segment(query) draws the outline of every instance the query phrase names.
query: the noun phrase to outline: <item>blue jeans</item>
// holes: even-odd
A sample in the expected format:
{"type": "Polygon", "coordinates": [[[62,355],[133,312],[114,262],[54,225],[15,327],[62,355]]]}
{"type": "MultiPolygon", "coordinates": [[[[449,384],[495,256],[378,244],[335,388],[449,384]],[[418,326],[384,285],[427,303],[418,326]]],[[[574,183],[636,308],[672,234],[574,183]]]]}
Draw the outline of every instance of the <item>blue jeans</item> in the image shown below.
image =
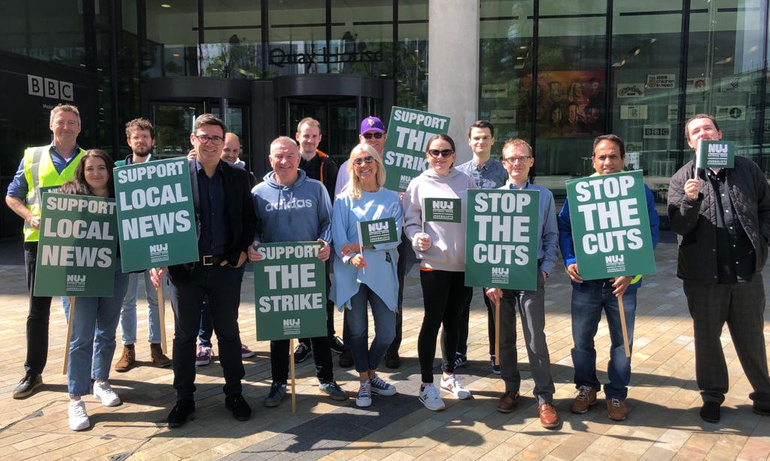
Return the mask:
{"type": "Polygon", "coordinates": [[[396,329],[396,312],[389,309],[379,296],[365,284],[361,283],[358,291],[351,299],[351,309],[346,310],[349,334],[348,339],[350,343],[349,347],[353,357],[355,368],[358,373],[364,373],[370,370],[376,370],[379,363],[395,337],[396,329]],[[375,328],[375,337],[367,351],[368,341],[368,326],[367,301],[371,307],[375,328]]]}
{"type": "MultiPolygon", "coordinates": [[[[596,374],[596,352],[594,346],[594,342],[603,309],[606,314],[611,341],[610,360],[607,367],[608,371],[609,383],[604,386],[604,392],[607,399],[616,399],[625,400],[627,396],[627,388],[631,377],[630,357],[626,357],[623,340],[617,298],[612,294],[613,288],[608,279],[582,282],[578,287],[573,284],[571,311],[572,334],[575,347],[571,350],[574,369],[574,381],[577,387],[586,386],[599,390],[601,386],[596,374]]],[[[623,295],[623,302],[630,349],[632,349],[636,304],[636,288],[629,287],[623,295]]]]}
{"type": "Polygon", "coordinates": [[[116,345],[116,331],[120,315],[120,307],[127,288],[129,276],[121,272],[119,259],[116,263],[114,289],[113,296],[108,298],[102,297],[83,297],[77,298],[74,308],[74,318],[72,324],[72,333],[69,347],[68,378],[68,390],[70,397],[77,397],[89,394],[92,379],[97,380],[107,380],[116,345]]]}
{"type": "Polygon", "coordinates": [[[158,345],[161,341],[160,321],[158,303],[158,294],[150,279],[149,270],[140,273],[133,273],[129,274],[129,280],[126,295],[123,301],[120,314],[120,322],[122,333],[122,344],[127,345],[136,344],[137,320],[136,308],[138,293],[138,280],[140,275],[144,277],[145,290],[148,304],[148,317],[149,343],[158,345]]]}

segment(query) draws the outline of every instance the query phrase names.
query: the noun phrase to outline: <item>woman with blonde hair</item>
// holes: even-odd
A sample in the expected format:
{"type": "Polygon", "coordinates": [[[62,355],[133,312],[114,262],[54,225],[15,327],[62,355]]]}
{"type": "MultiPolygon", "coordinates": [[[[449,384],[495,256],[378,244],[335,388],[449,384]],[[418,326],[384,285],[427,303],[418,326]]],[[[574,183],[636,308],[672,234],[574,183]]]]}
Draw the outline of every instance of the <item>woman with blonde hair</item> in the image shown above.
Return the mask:
{"type": "Polygon", "coordinates": [[[356,401],[358,407],[369,407],[372,394],[387,396],[396,394],[396,388],[376,375],[377,366],[395,337],[396,317],[398,302],[398,280],[397,273],[399,240],[389,243],[361,246],[359,242],[359,223],[389,218],[395,219],[395,235],[400,236],[403,214],[398,194],[383,187],[385,180],[385,170],[379,155],[373,147],[365,144],[359,144],[352,149],[348,163],[349,183],[335,200],[333,212],[332,237],[335,250],[332,296],[339,309],[347,309],[346,316],[349,332],[346,344],[351,350],[355,368],[360,377],[360,387],[356,401]],[[371,307],[375,328],[375,337],[368,348],[368,325],[367,302],[371,307]]]}

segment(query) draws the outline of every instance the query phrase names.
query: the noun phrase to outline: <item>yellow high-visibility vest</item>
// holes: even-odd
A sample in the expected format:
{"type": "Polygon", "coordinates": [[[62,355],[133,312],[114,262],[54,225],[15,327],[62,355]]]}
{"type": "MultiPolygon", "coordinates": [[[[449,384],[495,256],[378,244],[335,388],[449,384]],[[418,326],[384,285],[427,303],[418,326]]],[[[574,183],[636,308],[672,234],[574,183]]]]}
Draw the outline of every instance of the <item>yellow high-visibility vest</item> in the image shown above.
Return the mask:
{"type": "MultiPolygon", "coordinates": [[[[86,151],[80,148],[71,161],[61,173],[57,172],[50,155],[51,145],[27,148],[24,154],[24,173],[28,188],[26,199],[26,207],[36,216],[40,216],[40,188],[59,186],[65,182],[73,179],[80,156],[86,151]]],[[[39,241],[39,230],[30,226],[25,220],[24,227],[24,242],[39,241]]]]}

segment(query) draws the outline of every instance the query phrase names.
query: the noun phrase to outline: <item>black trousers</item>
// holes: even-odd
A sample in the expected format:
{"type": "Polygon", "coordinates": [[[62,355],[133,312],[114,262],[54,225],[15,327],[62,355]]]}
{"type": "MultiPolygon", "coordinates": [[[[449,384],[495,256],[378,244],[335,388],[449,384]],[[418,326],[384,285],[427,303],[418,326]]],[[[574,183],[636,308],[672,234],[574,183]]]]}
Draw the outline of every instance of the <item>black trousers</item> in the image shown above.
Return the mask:
{"type": "Polygon", "coordinates": [[[442,340],[442,370],[449,373],[453,373],[459,326],[460,312],[472,292],[471,288],[465,286],[464,277],[464,272],[454,272],[434,270],[430,271],[420,270],[420,277],[423,293],[425,314],[418,339],[418,355],[423,383],[433,383],[433,363],[436,351],[436,340],[438,336],[439,328],[443,325],[445,334],[442,340]]]}
{"type": "Polygon", "coordinates": [[[704,402],[714,401],[721,404],[729,387],[728,371],[720,338],[723,326],[727,324],[737,355],[747,378],[754,390],[750,397],[756,404],[766,407],[770,406],[770,379],[768,369],[764,330],[765,295],[762,274],[756,273],[750,282],[731,284],[708,284],[684,280],[683,285],[694,327],[696,378],[704,402]]]}
{"type": "Polygon", "coordinates": [[[37,297],[33,296],[35,284],[35,276],[38,242],[24,242],[24,252],[27,284],[29,295],[29,308],[26,326],[27,354],[24,366],[27,373],[38,374],[42,373],[47,362],[49,331],[50,310],[52,297],[37,297]]]}
{"type": "Polygon", "coordinates": [[[203,300],[208,297],[210,310],[218,342],[219,357],[225,379],[224,394],[229,395],[242,393],[241,381],[245,374],[241,354],[241,341],[239,333],[238,316],[241,284],[245,267],[235,268],[217,265],[207,266],[197,263],[190,274],[178,266],[170,269],[169,274],[170,296],[174,312],[175,326],[175,334],[173,344],[173,356],[174,386],[179,400],[193,399],[195,388],[194,384],[196,373],[195,361],[196,357],[196,342],[199,330],[203,300]]]}

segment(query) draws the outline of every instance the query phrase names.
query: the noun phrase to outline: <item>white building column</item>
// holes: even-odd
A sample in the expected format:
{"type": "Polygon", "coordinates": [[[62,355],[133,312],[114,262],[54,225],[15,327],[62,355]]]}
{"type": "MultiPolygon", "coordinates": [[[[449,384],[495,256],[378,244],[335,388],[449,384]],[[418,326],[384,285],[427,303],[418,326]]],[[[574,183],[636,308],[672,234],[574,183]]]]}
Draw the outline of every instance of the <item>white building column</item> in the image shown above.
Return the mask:
{"type": "Polygon", "coordinates": [[[475,120],[478,112],[480,39],[479,30],[480,0],[429,0],[428,111],[451,117],[449,133],[457,145],[457,163],[463,163],[471,158],[471,152],[467,142],[467,129],[475,120]]]}

